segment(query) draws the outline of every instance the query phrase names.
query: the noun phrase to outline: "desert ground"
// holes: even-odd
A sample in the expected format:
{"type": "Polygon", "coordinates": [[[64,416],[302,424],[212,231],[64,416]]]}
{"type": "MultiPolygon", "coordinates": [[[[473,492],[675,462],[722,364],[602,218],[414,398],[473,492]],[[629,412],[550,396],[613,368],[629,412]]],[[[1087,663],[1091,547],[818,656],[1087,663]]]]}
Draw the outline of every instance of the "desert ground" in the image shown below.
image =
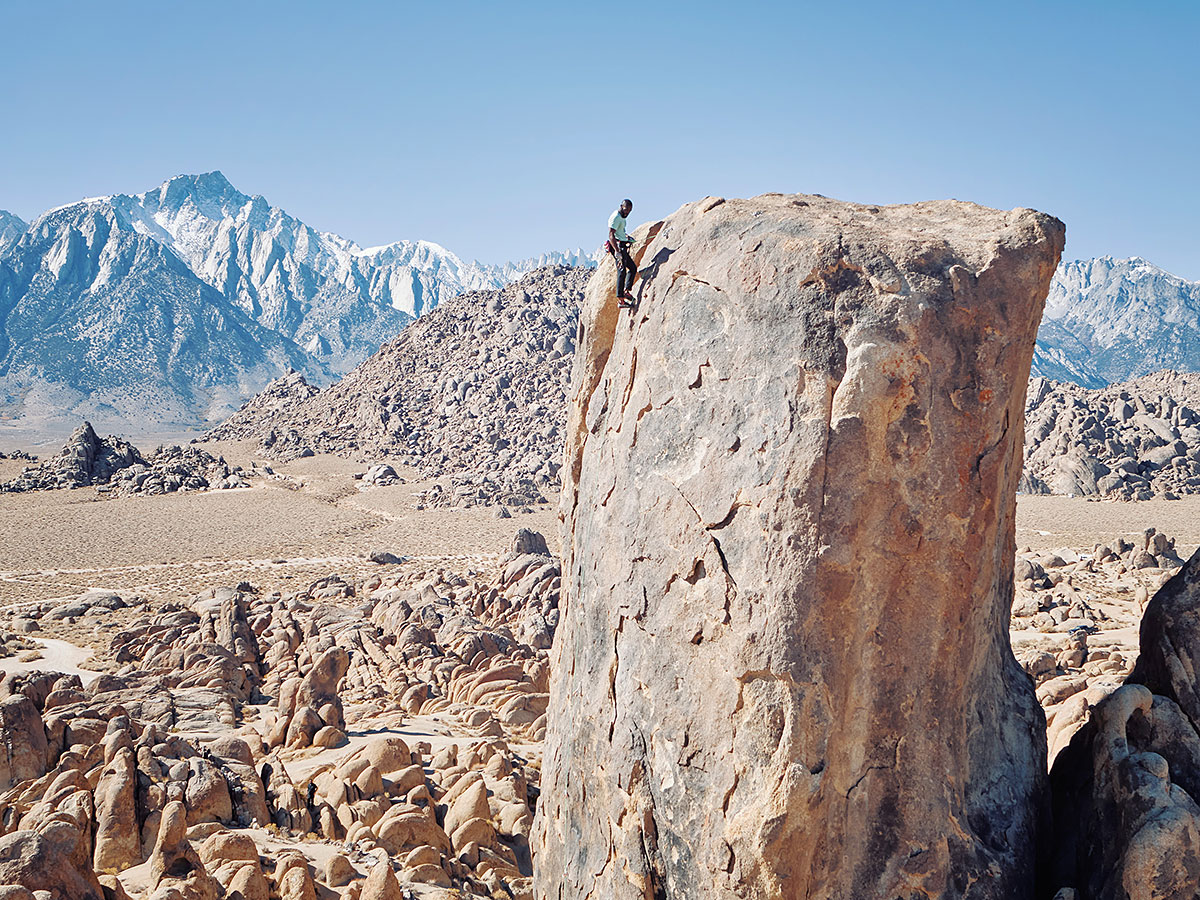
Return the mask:
{"type": "MultiPolygon", "coordinates": [[[[415,472],[399,469],[404,484],[360,490],[353,474],[365,471],[367,465],[325,454],[286,463],[269,462],[277,477],[252,478],[253,488],[108,499],[91,488],[0,495],[0,602],[3,606],[73,597],[90,587],[137,594],[151,600],[184,599],[206,588],[248,581],[284,591],[333,572],[359,579],[380,569],[366,557],[380,548],[411,560],[482,561],[503,554],[518,527],[543,532],[553,552],[558,553],[556,497],[543,510],[499,520],[491,508],[415,510],[412,496],[429,485],[413,481],[415,472]]],[[[254,455],[252,442],[205,444],[205,448],[236,465],[268,464],[254,455]]],[[[19,460],[0,460],[0,482],[12,477],[29,463],[19,460]]]]}
{"type": "MultiPolygon", "coordinates": [[[[416,473],[401,469],[402,484],[361,489],[355,478],[367,465],[326,455],[271,465],[268,475],[251,444],[207,446],[234,464],[260,467],[249,488],[108,499],[93,488],[0,494],[0,613],[9,629],[0,673],[54,672],[77,677],[85,690],[102,672],[118,672],[126,660],[114,658],[113,637],[178,609],[212,609],[212,589],[249,587],[289,623],[293,612],[306,631],[314,627],[303,616],[325,599],[361,610],[363,599],[382,609],[403,590],[433,590],[471,605],[471,584],[482,590],[481,604],[513,555],[514,537],[521,528],[545,534],[550,553],[558,553],[556,500],[536,511],[499,519],[496,509],[416,509],[414,494],[430,485],[409,481],[416,473]],[[125,599],[124,607],[78,616],[44,615],[45,610],[95,590],[111,592],[125,599]],[[383,564],[368,559],[374,551],[388,551],[400,560],[383,564]],[[38,621],[28,634],[20,625],[38,621]]],[[[457,707],[417,715],[421,697],[402,708],[393,665],[388,673],[348,677],[364,690],[343,689],[336,705],[345,704],[344,730],[328,741],[314,737],[311,746],[280,748],[276,764],[302,784],[361,752],[377,754],[403,740],[402,762],[423,760],[431,778],[461,762],[479,767],[497,750],[498,723],[469,718],[475,708],[457,707]]],[[[356,896],[378,861],[361,842],[298,840],[273,826],[242,829],[255,841],[275,883],[284,884],[284,866],[268,862],[287,850],[300,853],[321,897],[356,896]],[[335,854],[346,874],[334,877],[327,870],[335,854]],[[330,889],[349,880],[356,887],[349,895],[330,889]]],[[[484,872],[506,872],[512,892],[530,869],[522,838],[511,837],[485,867],[473,855],[471,871],[442,857],[432,868],[413,861],[398,873],[412,896],[439,897],[449,884],[447,868],[482,890],[484,872]]],[[[225,686],[188,701],[191,719],[178,721],[171,734],[201,747],[230,732],[216,717],[224,702],[225,686]]],[[[240,704],[241,731],[255,748],[277,721],[274,705],[256,696],[240,704]]],[[[509,737],[502,771],[540,764],[540,745],[509,737]]],[[[335,623],[322,646],[357,647],[359,667],[386,654],[377,644],[367,651],[335,623]]],[[[143,896],[153,883],[148,862],[122,870],[120,882],[133,896],[143,896]]],[[[0,481],[18,475],[28,461],[2,460],[0,481]]],[[[187,830],[197,848],[215,827],[208,823],[187,830]]],[[[527,833],[527,825],[514,806],[512,833],[527,833]]],[[[428,782],[436,796],[454,798],[437,781],[428,782]]],[[[329,838],[345,829],[327,822],[323,826],[329,838]]],[[[519,730],[540,713],[524,715],[519,730]]],[[[537,583],[548,584],[548,566],[537,583]]],[[[394,638],[403,625],[385,629],[394,638]]]]}
{"type": "MultiPolygon", "coordinates": [[[[552,553],[559,554],[557,497],[533,513],[502,519],[490,508],[416,509],[413,496],[430,485],[416,481],[416,472],[398,468],[405,484],[361,488],[354,475],[365,471],[367,463],[324,454],[280,464],[256,457],[253,442],[227,442],[205,445],[235,465],[269,465],[275,476],[253,478],[251,488],[108,499],[91,488],[0,495],[0,607],[14,612],[25,605],[68,600],[95,588],[156,602],[186,600],[207,589],[249,582],[261,590],[295,591],[331,573],[362,582],[381,571],[368,555],[382,549],[405,559],[401,567],[440,564],[459,569],[495,564],[508,549],[518,527],[542,532],[552,553]]],[[[1020,496],[1017,503],[1017,547],[1024,556],[1063,550],[1086,556],[1099,544],[1123,537],[1132,541],[1152,527],[1176,540],[1177,552],[1185,558],[1200,545],[1200,496],[1137,502],[1095,501],[1057,496],[1020,496]]],[[[85,647],[103,639],[111,625],[98,630],[90,625],[59,625],[65,636],[85,647]]],[[[21,460],[0,460],[0,481],[13,477],[28,463],[21,460]]],[[[1096,586],[1105,600],[1113,592],[1096,586]]]]}
{"type": "MultiPolygon", "coordinates": [[[[440,590],[474,579],[476,595],[502,579],[518,528],[543,533],[551,553],[559,554],[557,497],[535,512],[500,519],[493,508],[416,509],[415,495],[426,487],[412,470],[397,469],[405,484],[363,487],[355,477],[369,463],[322,455],[281,463],[256,458],[253,443],[227,443],[207,448],[255,472],[250,488],[109,499],[90,488],[0,495],[0,613],[13,628],[26,610],[42,612],[93,590],[114,591],[130,605],[101,615],[41,617],[36,632],[21,635],[0,662],[0,672],[54,671],[79,677],[84,687],[101,673],[120,670],[110,647],[113,637],[156,610],[160,616],[187,605],[203,611],[205,592],[249,583],[258,596],[296,596],[335,573],[361,597],[387,597],[388,584],[419,592],[433,577],[440,590]],[[402,561],[383,565],[369,559],[375,551],[389,551],[402,561]]],[[[1062,747],[1098,699],[1115,688],[1136,659],[1138,623],[1146,599],[1173,569],[1092,560],[1096,546],[1124,540],[1140,548],[1150,527],[1174,539],[1174,554],[1186,558],[1200,543],[1200,496],[1173,501],[1097,502],[1061,497],[1019,497],[1017,507],[1017,556],[1045,566],[1037,582],[1018,579],[1011,633],[1014,653],[1039,686],[1038,696],[1047,712],[1051,754],[1062,747]]],[[[424,754],[430,786],[436,790],[443,768],[490,740],[469,705],[434,709],[373,702],[369,690],[346,694],[346,733],[335,746],[279,750],[296,784],[330,771],[372,741],[397,737],[424,754]]],[[[368,841],[287,839],[280,830],[246,829],[266,860],[284,851],[301,853],[319,885],[334,855],[345,857],[360,885],[377,863],[368,841]]],[[[267,739],[277,714],[273,705],[246,702],[238,735],[267,739]]],[[[515,738],[502,752],[532,776],[541,766],[540,740],[515,738]]],[[[530,865],[521,838],[511,840],[511,896],[523,896],[530,865]]],[[[122,871],[120,881],[134,897],[150,886],[149,862],[122,871]]],[[[419,896],[446,897],[411,864],[398,874],[419,896]]],[[[193,727],[180,727],[179,735],[202,745],[223,733],[202,715],[193,727]]],[[[0,481],[17,475],[27,461],[2,460],[0,481]]],[[[199,825],[187,832],[197,846],[213,828],[199,825]]],[[[443,859],[442,866],[467,879],[471,872],[443,859]]],[[[436,866],[425,874],[440,884],[445,869],[436,866]]],[[[319,896],[358,896],[333,892],[326,884],[319,896]]]]}
{"type": "MultiPolygon", "coordinates": [[[[543,532],[553,552],[558,552],[557,498],[535,513],[499,520],[491,508],[415,510],[412,496],[429,486],[416,481],[414,471],[397,468],[408,483],[360,490],[353,474],[364,472],[368,464],[324,454],[281,464],[255,456],[253,442],[227,442],[204,445],[236,465],[269,464],[280,478],[258,478],[250,489],[108,499],[89,489],[0,495],[0,602],[6,606],[28,600],[40,600],[91,587],[169,591],[224,584],[232,578],[299,578],[310,570],[325,573],[339,566],[373,568],[365,557],[373,550],[386,549],[405,557],[476,558],[502,554],[519,526],[543,532]]],[[[1097,501],[1057,496],[1020,496],[1017,505],[1017,546],[1035,551],[1064,548],[1090,552],[1096,543],[1139,534],[1151,526],[1176,538],[1181,553],[1200,546],[1200,496],[1137,502],[1097,501]]],[[[30,463],[22,460],[0,460],[0,482],[12,478],[30,463]]]]}

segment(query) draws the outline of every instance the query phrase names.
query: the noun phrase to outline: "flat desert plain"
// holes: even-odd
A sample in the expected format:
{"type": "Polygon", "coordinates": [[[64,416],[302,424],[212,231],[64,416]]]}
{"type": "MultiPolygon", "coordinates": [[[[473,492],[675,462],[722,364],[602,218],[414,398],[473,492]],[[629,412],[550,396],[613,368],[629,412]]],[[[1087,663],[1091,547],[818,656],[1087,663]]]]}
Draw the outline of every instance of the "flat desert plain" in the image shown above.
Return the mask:
{"type": "MultiPolygon", "coordinates": [[[[377,549],[414,559],[483,560],[505,553],[518,527],[543,532],[553,553],[559,552],[557,497],[533,513],[498,519],[493,508],[416,510],[413,496],[426,487],[411,470],[398,469],[406,484],[361,489],[355,477],[367,464],[324,454],[283,464],[255,458],[253,442],[203,445],[236,465],[269,464],[278,477],[253,477],[251,488],[109,499],[90,488],[0,495],[0,606],[71,597],[90,588],[140,593],[151,599],[182,598],[207,588],[247,580],[275,590],[334,572],[359,576],[376,568],[366,557],[377,549]]],[[[1138,536],[1150,526],[1176,539],[1179,553],[1185,557],[1200,544],[1200,497],[1138,502],[1098,502],[1066,497],[1021,496],[1017,505],[1017,547],[1037,552],[1067,548],[1088,554],[1097,543],[1138,536]]],[[[6,459],[0,462],[0,481],[15,476],[28,462],[6,459]]]]}
{"type": "MultiPolygon", "coordinates": [[[[0,495],[0,606],[74,597],[91,587],[139,595],[149,600],[185,599],[206,588],[249,581],[265,589],[289,590],[336,571],[344,577],[361,577],[380,568],[366,558],[378,549],[413,560],[484,561],[506,552],[518,527],[543,532],[553,552],[558,552],[557,497],[537,512],[500,519],[493,508],[416,510],[413,495],[429,485],[413,481],[415,472],[397,468],[405,484],[361,489],[353,476],[367,466],[326,454],[285,463],[256,460],[271,467],[278,477],[254,477],[251,488],[108,499],[91,488],[0,495]]],[[[207,450],[248,469],[254,459],[254,442],[205,444],[207,450]]],[[[17,460],[0,460],[0,481],[16,476],[29,463],[17,460]]]]}

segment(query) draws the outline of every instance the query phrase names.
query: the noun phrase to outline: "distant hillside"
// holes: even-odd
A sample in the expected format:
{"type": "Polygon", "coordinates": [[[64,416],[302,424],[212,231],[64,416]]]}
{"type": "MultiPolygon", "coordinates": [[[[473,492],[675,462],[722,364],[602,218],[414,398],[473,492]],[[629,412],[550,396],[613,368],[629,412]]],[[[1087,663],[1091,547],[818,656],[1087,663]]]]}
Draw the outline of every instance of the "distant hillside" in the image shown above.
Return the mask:
{"type": "Polygon", "coordinates": [[[447,478],[443,491],[430,503],[465,505],[496,502],[520,507],[537,501],[542,491],[557,488],[567,391],[578,323],[578,310],[590,269],[550,266],[500,290],[466,293],[425,315],[336,384],[318,392],[295,374],[279,379],[208,436],[214,439],[258,439],[267,455],[286,458],[313,452],[331,452],[375,461],[389,459],[417,466],[427,478],[447,478]]]}

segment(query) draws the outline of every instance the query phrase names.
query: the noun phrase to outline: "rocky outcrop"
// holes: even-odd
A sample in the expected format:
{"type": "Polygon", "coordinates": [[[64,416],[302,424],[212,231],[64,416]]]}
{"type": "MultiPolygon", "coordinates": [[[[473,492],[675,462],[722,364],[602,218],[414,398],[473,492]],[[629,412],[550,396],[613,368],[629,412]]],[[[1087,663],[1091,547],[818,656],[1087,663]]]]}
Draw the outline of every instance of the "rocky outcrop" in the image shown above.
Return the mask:
{"type": "Polygon", "coordinates": [[[1200,492],[1200,384],[1200,375],[1161,371],[1132,381],[1093,390],[1036,377],[1030,383],[1026,404],[1023,492],[1130,500],[1169,499],[1200,492]]]}
{"type": "Polygon", "coordinates": [[[249,486],[240,466],[230,467],[224,460],[198,448],[174,446],[160,447],[147,459],[131,444],[115,436],[100,439],[89,422],[84,422],[70,437],[61,451],[36,467],[27,467],[19,477],[0,484],[0,492],[19,492],[95,486],[100,493],[110,496],[148,495],[208,489],[224,489],[249,486]]]}
{"type": "Polygon", "coordinates": [[[1068,745],[1056,758],[1051,774],[1056,841],[1046,878],[1047,888],[1068,887],[1087,900],[1149,900],[1200,895],[1200,688],[1196,674],[1200,658],[1200,554],[1199,550],[1149,601],[1141,624],[1139,661],[1124,685],[1097,704],[1068,745]]]}
{"type": "Polygon", "coordinates": [[[0,747],[0,788],[5,788],[14,783],[43,776],[48,765],[49,746],[42,718],[36,705],[27,696],[15,694],[0,701],[0,733],[3,737],[3,743],[0,747]]]}
{"type": "Polygon", "coordinates": [[[70,436],[60,452],[45,461],[37,469],[29,469],[19,478],[4,485],[0,489],[14,491],[80,487],[106,483],[119,471],[144,461],[134,445],[113,436],[102,440],[96,433],[89,422],[84,422],[70,436]]]}
{"type": "Polygon", "coordinates": [[[1051,766],[1090,719],[1093,710],[1099,703],[1122,686],[1138,658],[1137,631],[1149,598],[1185,564],[1176,551],[1176,539],[1150,526],[1139,535],[1118,537],[1085,549],[1019,549],[1014,572],[1015,586],[1010,632],[1016,658],[1037,687],[1036,695],[1046,714],[1049,762],[1051,766]]]}
{"type": "MultiPolygon", "coordinates": [[[[94,859],[94,867],[97,872],[114,874],[141,861],[141,844],[136,812],[137,767],[131,736],[127,731],[117,730],[117,734],[123,743],[114,743],[114,752],[100,776],[95,792],[96,833],[94,859]]],[[[110,724],[110,735],[113,726],[118,720],[114,719],[110,724]]]]}
{"type": "Polygon", "coordinates": [[[1063,224],[1030,210],[999,212],[956,201],[873,208],[809,196],[768,195],[750,200],[705,199],[637,232],[638,308],[631,314],[616,310],[612,263],[603,263],[586,292],[566,436],[564,570],[568,599],[552,652],[551,699],[534,851],[537,895],[544,897],[1031,897],[1037,813],[1045,785],[1044,722],[1030,683],[1012,657],[1006,632],[1013,579],[1014,517],[1024,392],[1043,298],[1063,245],[1063,224]]]}
{"type": "Polygon", "coordinates": [[[423,316],[343,379],[319,393],[293,378],[273,385],[210,435],[215,439],[259,439],[261,452],[280,460],[321,452],[385,458],[416,466],[424,478],[438,480],[420,499],[421,506],[471,506],[490,503],[524,508],[543,501],[545,492],[558,489],[566,393],[578,322],[578,306],[591,269],[558,266],[539,270],[501,290],[466,293],[423,316]]]}

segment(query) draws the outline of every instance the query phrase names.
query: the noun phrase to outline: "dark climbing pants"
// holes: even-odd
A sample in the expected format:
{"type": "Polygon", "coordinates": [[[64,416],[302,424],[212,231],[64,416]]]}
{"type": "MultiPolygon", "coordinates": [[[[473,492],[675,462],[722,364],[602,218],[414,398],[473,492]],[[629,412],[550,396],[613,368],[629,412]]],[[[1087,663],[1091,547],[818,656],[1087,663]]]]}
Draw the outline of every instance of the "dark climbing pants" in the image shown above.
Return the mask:
{"type": "Polygon", "coordinates": [[[622,297],[631,289],[636,273],[636,265],[629,254],[627,245],[620,242],[617,246],[616,258],[618,269],[617,297],[622,297]]]}

